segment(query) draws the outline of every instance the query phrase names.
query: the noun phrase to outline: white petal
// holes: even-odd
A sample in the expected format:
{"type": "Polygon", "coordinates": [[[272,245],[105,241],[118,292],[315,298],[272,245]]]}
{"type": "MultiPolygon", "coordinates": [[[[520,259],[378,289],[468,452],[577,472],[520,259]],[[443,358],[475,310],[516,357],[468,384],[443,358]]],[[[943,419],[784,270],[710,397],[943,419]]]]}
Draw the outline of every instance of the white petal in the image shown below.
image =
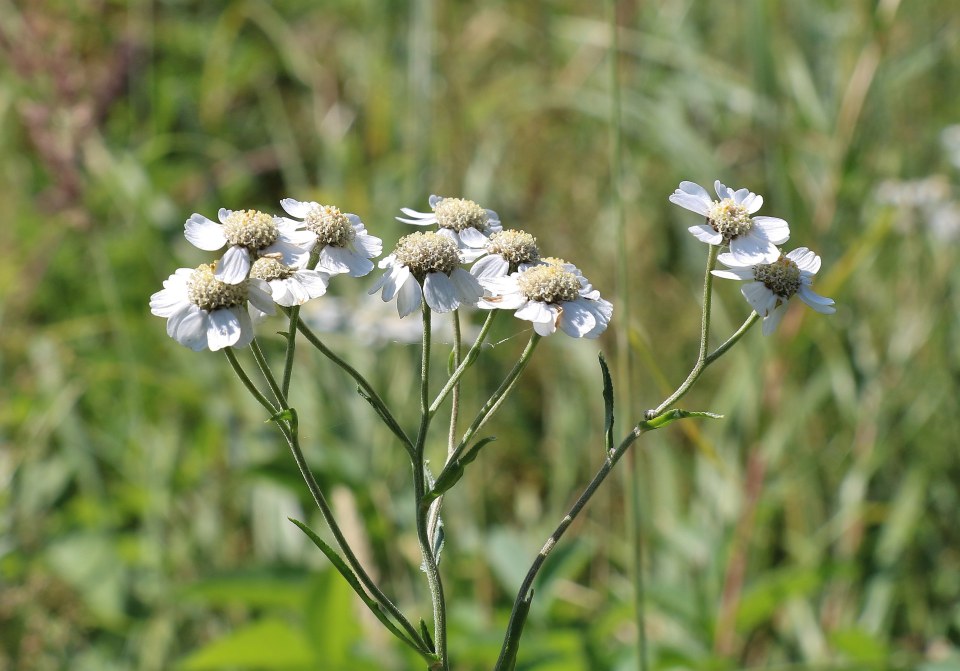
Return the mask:
{"type": "Polygon", "coordinates": [[[401,210],[404,214],[415,219],[435,219],[435,214],[432,212],[426,213],[417,211],[410,208],[401,207],[401,210]]]}
{"type": "Polygon", "coordinates": [[[813,275],[817,273],[821,266],[821,259],[817,254],[805,247],[800,247],[788,253],[787,257],[794,261],[801,271],[805,271],[813,275]]]}
{"type": "Polygon", "coordinates": [[[433,194],[429,197],[428,201],[431,207],[431,208],[435,209],[436,207],[444,198],[437,195],[433,194]]]}
{"type": "Polygon", "coordinates": [[[232,346],[237,348],[246,346],[250,344],[254,338],[255,332],[253,321],[250,313],[247,309],[238,306],[230,309],[238,320],[240,327],[240,335],[236,341],[232,346]]]}
{"type": "Polygon", "coordinates": [[[309,251],[300,246],[293,244],[282,239],[278,238],[275,242],[262,250],[262,254],[275,253],[279,253],[284,264],[293,267],[301,267],[309,260],[309,251]]]}
{"type": "Polygon", "coordinates": [[[757,282],[751,282],[741,286],[741,292],[748,302],[759,315],[765,317],[774,306],[776,302],[777,298],[763,283],[757,282]]]}
{"type": "Polygon", "coordinates": [[[730,268],[752,268],[754,264],[744,263],[738,259],[731,253],[726,252],[718,254],[718,261],[730,268]]]}
{"type": "Polygon", "coordinates": [[[587,338],[595,338],[605,331],[613,314],[613,305],[608,301],[601,299],[594,301],[585,301],[587,307],[594,314],[596,321],[596,326],[583,336],[587,338]]]}
{"type": "Polygon", "coordinates": [[[790,235],[789,224],[784,220],[776,217],[758,216],[753,218],[753,225],[755,229],[759,229],[768,240],[777,245],[782,244],[788,240],[790,235]]]}
{"type": "MultiPolygon", "coordinates": [[[[395,217],[395,219],[403,223],[422,226],[428,226],[437,223],[436,217],[432,215],[426,215],[430,218],[409,219],[400,217],[395,217]]],[[[414,213],[417,215],[421,215],[423,213],[414,213]]]]}
{"type": "Polygon", "coordinates": [[[212,221],[198,213],[193,213],[185,224],[185,237],[192,244],[200,249],[207,251],[215,251],[221,249],[227,242],[223,226],[212,221]]]}
{"type": "Polygon", "coordinates": [[[273,300],[277,304],[285,307],[289,307],[302,304],[302,302],[298,302],[292,287],[294,283],[290,278],[282,280],[278,279],[269,282],[269,286],[271,287],[273,300]]]}
{"type": "Polygon", "coordinates": [[[485,279],[503,277],[507,275],[509,271],[509,262],[498,254],[492,254],[485,257],[477,261],[471,268],[470,273],[476,277],[485,279]]]}
{"type": "Polygon", "coordinates": [[[200,351],[207,348],[207,334],[209,317],[207,312],[199,309],[196,305],[191,305],[189,310],[185,311],[178,320],[172,332],[168,331],[176,341],[194,351],[200,351]]]}
{"type": "Polygon", "coordinates": [[[501,309],[506,310],[522,308],[527,302],[527,298],[519,293],[507,293],[504,294],[486,297],[478,301],[477,306],[484,309],[501,309]]]}
{"type": "Polygon", "coordinates": [[[748,214],[752,214],[758,211],[762,207],[763,201],[763,197],[756,194],[750,193],[741,203],[747,210],[748,214]]]}
{"type": "Polygon", "coordinates": [[[320,252],[318,267],[333,274],[346,273],[353,277],[361,277],[366,275],[374,269],[374,264],[369,259],[346,248],[327,246],[320,252]]]}
{"type": "Polygon", "coordinates": [[[275,313],[275,308],[271,290],[267,283],[260,279],[256,278],[252,278],[249,282],[248,287],[248,301],[255,307],[265,314],[272,315],[275,313]]]}
{"type": "Polygon", "coordinates": [[[317,242],[317,238],[316,234],[308,230],[293,230],[282,232],[277,241],[281,241],[285,242],[309,252],[317,242]]]}
{"type": "Polygon", "coordinates": [[[237,316],[230,309],[218,309],[210,312],[207,333],[208,346],[213,352],[235,344],[241,335],[241,325],[237,316]]]}
{"type": "Polygon", "coordinates": [[[745,280],[750,280],[754,279],[754,271],[750,268],[737,268],[739,269],[721,270],[715,270],[711,271],[714,276],[726,279],[736,280],[740,281],[745,280]]]}
{"type": "Polygon", "coordinates": [[[706,224],[688,227],[688,231],[696,238],[701,241],[711,245],[720,245],[723,241],[723,235],[716,231],[710,226],[706,224]]]}
{"type": "Polygon", "coordinates": [[[457,309],[460,304],[457,287],[445,273],[439,272],[433,272],[426,275],[424,282],[423,292],[428,306],[436,312],[443,313],[457,309]]]}
{"type": "Polygon", "coordinates": [[[557,325],[568,335],[572,337],[581,337],[592,330],[596,324],[596,319],[592,313],[584,306],[580,300],[575,301],[566,301],[562,304],[557,325]]]}
{"type": "Polygon", "coordinates": [[[385,281],[383,285],[383,292],[382,297],[385,302],[392,300],[402,289],[404,285],[410,282],[417,283],[415,278],[413,278],[409,269],[405,266],[396,266],[385,275],[385,281]]]}
{"type": "Polygon", "coordinates": [[[714,185],[716,193],[721,200],[729,198],[733,199],[734,195],[734,191],[720,182],[719,180],[716,180],[714,185]]]}
{"type": "Polygon", "coordinates": [[[398,314],[402,318],[421,308],[422,294],[419,283],[415,278],[411,277],[403,283],[398,293],[397,302],[398,314]]]}
{"type": "Polygon", "coordinates": [[[836,313],[835,302],[833,299],[819,295],[807,286],[801,285],[798,291],[799,297],[809,306],[816,311],[825,314],[832,314],[836,313]]]}
{"type": "Polygon", "coordinates": [[[669,201],[693,212],[706,216],[710,207],[714,202],[705,189],[699,185],[695,183],[687,181],[680,182],[678,189],[669,197],[669,201]]]}
{"type": "Polygon", "coordinates": [[[325,273],[313,270],[301,270],[296,273],[295,276],[303,286],[308,293],[310,298],[316,298],[325,294],[330,280],[330,275],[325,273]]]}
{"type": "Polygon", "coordinates": [[[730,251],[738,261],[744,264],[772,263],[779,258],[780,253],[776,246],[767,240],[757,236],[752,232],[738,237],[730,241],[730,251]]]}
{"type": "Polygon", "coordinates": [[[250,254],[246,248],[234,245],[229,247],[216,265],[216,269],[214,275],[217,279],[228,284],[238,284],[247,278],[251,267],[250,254]]]}
{"type": "Polygon", "coordinates": [[[522,307],[515,312],[515,316],[520,319],[531,321],[535,323],[547,322],[551,323],[555,322],[558,311],[550,305],[536,301],[529,301],[526,305],[522,307]]]}
{"type": "Polygon", "coordinates": [[[770,312],[767,317],[765,317],[762,323],[762,332],[765,337],[771,335],[779,324],[787,310],[787,303],[782,303],[770,312]]]}
{"type": "Polygon", "coordinates": [[[382,253],[383,244],[381,239],[377,237],[363,233],[358,232],[352,244],[358,252],[369,258],[374,258],[382,253]]]}
{"type": "Polygon", "coordinates": [[[218,211],[218,218],[221,223],[225,224],[231,215],[232,215],[233,211],[225,208],[220,208],[218,211]]]}
{"type": "Polygon", "coordinates": [[[539,335],[545,337],[553,334],[556,330],[556,323],[554,319],[548,322],[534,322],[533,324],[535,332],[539,335]]]}
{"type": "Polygon", "coordinates": [[[180,289],[165,288],[151,295],[150,302],[150,309],[152,314],[162,317],[169,317],[173,314],[182,310],[189,304],[185,290],[180,289]]]}
{"type": "Polygon", "coordinates": [[[484,296],[484,288],[476,278],[462,268],[456,268],[450,276],[450,280],[455,286],[460,303],[464,305],[468,305],[472,306],[476,304],[477,300],[484,296]]]}
{"type": "Polygon", "coordinates": [[[478,248],[484,248],[489,242],[488,238],[481,232],[474,228],[470,227],[460,231],[459,236],[461,241],[469,247],[478,248]]]}
{"type": "Polygon", "coordinates": [[[318,207],[318,204],[310,202],[304,202],[289,198],[283,198],[280,202],[283,209],[292,216],[300,218],[305,218],[309,212],[314,207],[318,207]]]}

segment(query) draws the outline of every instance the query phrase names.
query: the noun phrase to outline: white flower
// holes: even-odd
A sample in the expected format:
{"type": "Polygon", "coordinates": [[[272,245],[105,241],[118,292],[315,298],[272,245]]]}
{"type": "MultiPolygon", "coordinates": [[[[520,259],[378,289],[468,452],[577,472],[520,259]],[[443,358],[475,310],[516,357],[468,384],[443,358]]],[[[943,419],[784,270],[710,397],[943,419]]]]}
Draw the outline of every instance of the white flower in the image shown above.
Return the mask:
{"type": "Polygon", "coordinates": [[[731,253],[744,263],[774,262],[781,254],[776,246],[789,240],[789,224],[780,218],[762,216],[750,217],[762,207],[763,198],[745,188],[734,191],[716,180],[715,189],[720,200],[715,202],[703,187],[692,182],[683,181],[675,192],[669,198],[670,202],[706,217],[706,223],[688,228],[689,232],[700,241],[713,245],[729,245],[731,253]]]}
{"type": "Polygon", "coordinates": [[[258,259],[253,263],[250,273],[250,277],[262,280],[267,283],[272,294],[273,300],[279,305],[286,307],[302,305],[311,299],[325,295],[330,278],[328,273],[304,268],[287,266],[274,255],[268,255],[258,259]]]}
{"type": "Polygon", "coordinates": [[[435,232],[419,232],[400,238],[394,252],[379,262],[379,267],[388,269],[370,290],[370,295],[382,289],[382,301],[387,302],[396,296],[399,316],[403,317],[419,308],[423,298],[432,310],[441,313],[455,310],[461,305],[475,305],[484,294],[483,288],[474,277],[460,267],[462,260],[456,245],[450,238],[435,232]]]}
{"type": "Polygon", "coordinates": [[[606,329],[612,316],[613,308],[611,303],[603,299],[576,267],[559,259],[553,259],[503,277],[485,280],[482,285],[495,295],[480,300],[478,307],[489,309],[516,309],[515,317],[532,322],[537,333],[543,337],[554,333],[558,327],[572,337],[596,338],[606,329]]]}
{"type": "Polygon", "coordinates": [[[229,245],[221,260],[217,263],[216,276],[220,281],[232,284],[240,283],[247,277],[251,266],[257,255],[279,253],[286,264],[295,265],[309,257],[309,250],[314,238],[305,231],[298,231],[296,223],[254,210],[244,210],[232,211],[221,208],[218,213],[219,224],[198,213],[192,214],[185,224],[185,238],[198,248],[209,251],[219,250],[225,245],[229,245]]]}
{"type": "Polygon", "coordinates": [[[163,283],[164,289],[151,296],[150,305],[152,314],[167,318],[167,334],[179,342],[195,351],[206,349],[214,351],[229,347],[243,347],[251,342],[254,332],[250,309],[256,309],[259,313],[273,314],[274,307],[268,286],[260,279],[245,279],[238,283],[226,283],[216,279],[214,264],[204,264],[195,269],[180,268],[163,283]]]}
{"type": "Polygon", "coordinates": [[[836,310],[834,300],[817,294],[811,288],[813,276],[819,271],[821,258],[804,246],[781,256],[773,263],[748,264],[727,253],[718,255],[718,260],[730,270],[713,270],[713,275],[723,278],[750,281],[741,288],[741,292],[748,302],[763,319],[762,331],[765,336],[773,332],[785,313],[789,299],[795,294],[812,309],[824,314],[833,314],[836,310]]]}
{"type": "Polygon", "coordinates": [[[519,270],[523,270],[540,262],[540,254],[534,237],[524,231],[508,229],[499,231],[492,234],[486,244],[484,250],[487,255],[475,262],[471,269],[471,274],[478,278],[487,278],[502,277],[519,270]]]}
{"type": "Polygon", "coordinates": [[[375,266],[369,259],[379,256],[382,252],[382,242],[380,238],[368,234],[364,225],[356,214],[341,212],[337,207],[324,205],[311,201],[302,202],[286,197],[281,202],[283,209],[292,216],[300,218],[303,222],[294,222],[299,226],[304,226],[312,235],[316,245],[320,246],[317,268],[331,274],[339,274],[346,273],[353,277],[366,276],[375,266]]]}
{"type": "Polygon", "coordinates": [[[439,228],[438,232],[454,241],[463,255],[464,261],[469,263],[483,255],[487,242],[487,238],[492,234],[502,230],[499,216],[493,210],[485,209],[473,201],[459,198],[446,198],[431,194],[429,202],[433,212],[423,213],[407,208],[401,208],[402,212],[410,218],[395,217],[400,222],[423,226],[437,224],[439,228]]]}

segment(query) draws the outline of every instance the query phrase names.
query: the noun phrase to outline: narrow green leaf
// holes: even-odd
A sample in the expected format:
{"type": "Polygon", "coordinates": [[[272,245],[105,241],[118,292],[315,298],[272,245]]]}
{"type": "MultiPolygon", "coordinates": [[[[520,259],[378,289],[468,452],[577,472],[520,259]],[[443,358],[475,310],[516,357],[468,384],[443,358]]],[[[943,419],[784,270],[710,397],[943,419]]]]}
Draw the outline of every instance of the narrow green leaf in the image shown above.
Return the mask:
{"type": "Polygon", "coordinates": [[[649,420],[641,422],[638,426],[643,431],[648,431],[662,428],[679,419],[694,418],[722,419],[723,415],[705,411],[690,411],[679,409],[674,409],[668,411],[649,420]]]}
{"type": "Polygon", "coordinates": [[[421,618],[419,621],[421,635],[429,648],[430,652],[435,652],[435,645],[431,635],[425,621],[421,618]]]}
{"type": "Polygon", "coordinates": [[[292,408],[288,408],[279,411],[270,417],[266,422],[293,422],[295,419],[295,413],[292,408]]]}
{"type": "Polygon", "coordinates": [[[493,436],[482,439],[466,451],[462,456],[446,465],[439,475],[429,491],[423,498],[421,505],[426,506],[450,489],[460,480],[464,473],[464,467],[475,459],[483,447],[497,438],[493,436]]]}
{"type": "Polygon", "coordinates": [[[369,596],[353,572],[336,551],[327,544],[305,524],[293,518],[287,518],[301,529],[324,554],[366,605],[391,633],[411,647],[419,652],[423,652],[417,644],[409,639],[392,621],[379,603],[369,596]]]}
{"type": "Polygon", "coordinates": [[[602,352],[600,352],[599,357],[603,380],[604,418],[604,423],[605,445],[607,452],[613,449],[614,408],[614,394],[612,378],[609,369],[602,352]]]}

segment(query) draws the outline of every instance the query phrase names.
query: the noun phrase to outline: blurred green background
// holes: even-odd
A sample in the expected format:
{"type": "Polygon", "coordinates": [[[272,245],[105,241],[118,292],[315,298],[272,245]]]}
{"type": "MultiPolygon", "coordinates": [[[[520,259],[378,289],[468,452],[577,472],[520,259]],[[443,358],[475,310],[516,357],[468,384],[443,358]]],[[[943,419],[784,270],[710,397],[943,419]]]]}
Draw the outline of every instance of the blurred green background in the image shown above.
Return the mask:
{"type": "MultiPolygon", "coordinates": [[[[636,607],[643,605],[649,669],[960,669],[960,402],[960,202],[960,16],[951,0],[727,0],[621,0],[617,5],[626,245],[619,244],[614,203],[610,5],[582,0],[457,2],[373,0],[191,2],[187,0],[1,0],[0,5],[0,197],[5,205],[0,246],[0,670],[420,669],[378,625],[286,516],[321,527],[277,435],[216,353],[192,353],[168,338],[146,303],[173,269],[210,260],[183,240],[183,221],[194,211],[212,216],[219,207],[277,210],[280,197],[318,200],[358,214],[388,248],[408,230],[393,220],[402,205],[424,210],[429,193],[473,198],[538,237],[542,250],[574,261],[617,308],[612,328],[599,342],[555,336],[542,344],[520,390],[487,430],[499,437],[473,466],[444,507],[448,542],[443,558],[455,669],[490,669],[511,603],[528,563],[602,459],[600,348],[615,367],[621,431],[682,381],[696,353],[704,247],[685,232],[695,216],[666,202],[680,180],[747,186],[766,198],[762,212],[791,222],[791,247],[809,246],[824,258],[815,288],[838,301],[838,314],[826,318],[796,304],[773,338],[752,331],[682,403],[726,415],[720,422],[678,425],[645,437],[550,559],[540,581],[518,669],[638,669],[636,607]],[[645,593],[633,590],[639,542],[645,593]],[[626,260],[627,285],[618,283],[617,261],[626,260]]],[[[412,619],[429,619],[429,599],[418,562],[406,457],[339,371],[303,347],[294,383],[311,463],[363,559],[412,619]]],[[[397,315],[363,294],[371,281],[339,277],[319,304],[366,322],[363,339],[335,329],[326,340],[371,378],[406,421],[414,424],[417,345],[405,342],[397,315]]],[[[482,365],[468,379],[464,407],[475,408],[504,375],[526,340],[525,323],[502,318],[482,365]]],[[[714,325],[718,339],[736,328],[748,312],[734,282],[717,281],[714,325]]],[[[279,353],[278,323],[260,329],[269,353],[279,353]]],[[[430,454],[442,458],[442,426],[430,454]]]]}

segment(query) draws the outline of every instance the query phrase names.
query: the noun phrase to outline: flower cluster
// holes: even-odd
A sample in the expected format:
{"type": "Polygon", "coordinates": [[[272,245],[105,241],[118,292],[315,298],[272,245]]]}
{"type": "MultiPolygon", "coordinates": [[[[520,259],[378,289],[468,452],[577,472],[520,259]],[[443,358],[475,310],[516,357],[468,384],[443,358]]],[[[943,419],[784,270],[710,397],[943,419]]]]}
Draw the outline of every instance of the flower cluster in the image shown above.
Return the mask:
{"type": "Polygon", "coordinates": [[[286,213],[302,221],[253,210],[218,210],[219,224],[196,212],[185,223],[185,238],[195,246],[209,252],[226,248],[220,260],[194,268],[180,268],[164,282],[164,289],[151,296],[151,313],[168,319],[167,333],[182,344],[195,350],[242,347],[253,341],[253,319],[275,313],[275,304],[284,307],[297,306],[325,294],[331,277],[344,272],[354,277],[368,274],[374,266],[369,259],[380,254],[382,246],[380,239],[369,235],[357,215],[341,213],[338,208],[284,198],[281,204],[286,213]]]}
{"type": "Polygon", "coordinates": [[[703,186],[684,180],[669,198],[671,202],[705,217],[705,223],[689,227],[689,232],[699,240],[713,246],[726,246],[730,249],[716,258],[729,269],[712,271],[713,275],[723,278],[748,281],[741,289],[743,296],[763,320],[762,330],[765,336],[771,334],[784,315],[789,299],[795,295],[816,311],[826,314],[835,313],[834,300],[815,294],[811,287],[813,277],[820,268],[820,257],[804,246],[785,254],[777,247],[790,239],[789,225],[785,220],[766,216],[753,216],[763,204],[763,198],[745,188],[734,190],[716,180],[714,187],[719,200],[713,200],[703,186]]]}

